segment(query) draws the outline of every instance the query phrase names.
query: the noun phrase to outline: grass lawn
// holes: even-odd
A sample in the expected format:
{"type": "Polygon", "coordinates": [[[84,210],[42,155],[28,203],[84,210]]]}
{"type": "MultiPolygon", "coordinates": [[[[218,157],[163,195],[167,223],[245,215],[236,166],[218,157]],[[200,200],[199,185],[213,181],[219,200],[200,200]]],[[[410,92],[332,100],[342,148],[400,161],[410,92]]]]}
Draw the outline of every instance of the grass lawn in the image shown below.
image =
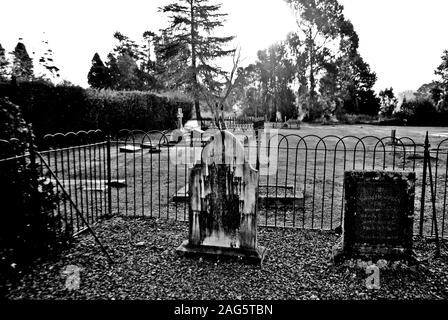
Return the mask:
{"type": "MultiPolygon", "coordinates": [[[[269,163],[266,157],[261,159],[260,185],[268,186],[269,196],[277,198],[293,196],[303,199],[301,205],[283,206],[278,204],[269,207],[261,206],[259,216],[261,225],[278,225],[311,229],[333,229],[340,225],[343,211],[343,175],[345,170],[358,169],[414,170],[417,176],[415,204],[415,232],[419,231],[423,161],[421,156],[423,151],[422,147],[413,148],[387,145],[388,139],[381,141],[374,137],[366,138],[360,142],[359,138],[367,136],[388,137],[392,129],[396,129],[398,138],[406,136],[417,143],[423,143],[426,131],[430,131],[430,142],[433,148],[441,143],[441,147],[448,147],[448,128],[388,127],[365,125],[346,125],[320,126],[303,124],[300,130],[279,130],[279,139],[271,144],[269,163]],[[337,137],[351,136],[341,141],[337,137]],[[318,138],[326,136],[324,140],[318,138]]],[[[165,139],[162,135],[154,133],[147,136],[126,137],[112,143],[111,154],[111,178],[124,180],[127,186],[123,188],[112,188],[112,213],[133,217],[142,216],[172,218],[182,220],[187,219],[187,208],[185,204],[172,201],[173,195],[187,184],[189,171],[193,161],[185,161],[186,150],[194,154],[201,151],[200,143],[194,143],[192,149],[188,140],[171,147],[160,147],[161,152],[153,154],[144,149],[133,153],[121,153],[119,148],[131,144],[138,146],[144,141],[156,146],[165,139]],[[178,159],[177,154],[185,155],[178,159]]],[[[91,221],[106,212],[106,189],[92,189],[98,182],[107,180],[105,143],[97,146],[71,149],[44,155],[59,178],[66,185],[76,203],[91,221]]],[[[436,172],[436,206],[440,231],[445,237],[448,233],[448,225],[445,220],[447,195],[447,167],[448,151],[439,153],[438,160],[432,160],[433,176],[436,172]]],[[[426,194],[423,229],[426,235],[433,235],[431,197],[429,185],[426,194]]],[[[255,167],[255,148],[248,148],[246,154],[255,167]]],[[[236,134],[252,136],[251,132],[240,132],[236,134]]],[[[262,147],[262,154],[267,155],[267,149],[262,147]]],[[[267,189],[260,188],[261,194],[267,189]]],[[[407,143],[412,140],[403,139],[407,143]]]]}

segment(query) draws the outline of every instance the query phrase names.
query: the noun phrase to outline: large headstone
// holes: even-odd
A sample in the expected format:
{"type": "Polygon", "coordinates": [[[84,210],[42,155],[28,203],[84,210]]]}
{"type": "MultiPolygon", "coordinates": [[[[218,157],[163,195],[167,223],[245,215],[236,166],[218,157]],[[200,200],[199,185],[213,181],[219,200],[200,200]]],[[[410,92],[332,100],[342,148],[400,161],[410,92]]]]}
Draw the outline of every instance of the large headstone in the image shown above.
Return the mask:
{"type": "Polygon", "coordinates": [[[346,258],[358,258],[373,259],[383,258],[393,260],[403,259],[408,260],[413,260],[413,227],[415,184],[415,172],[360,171],[347,171],[344,176],[345,190],[345,208],[343,222],[343,233],[341,243],[334,248],[334,256],[336,261],[346,258]]]}
{"type": "Polygon", "coordinates": [[[200,254],[220,256],[242,257],[256,263],[261,263],[264,257],[266,249],[257,245],[257,210],[258,188],[258,171],[251,167],[245,158],[243,147],[233,134],[227,131],[218,131],[213,137],[213,141],[204,148],[201,163],[196,164],[191,171],[189,182],[189,238],[177,250],[181,253],[200,254]]]}

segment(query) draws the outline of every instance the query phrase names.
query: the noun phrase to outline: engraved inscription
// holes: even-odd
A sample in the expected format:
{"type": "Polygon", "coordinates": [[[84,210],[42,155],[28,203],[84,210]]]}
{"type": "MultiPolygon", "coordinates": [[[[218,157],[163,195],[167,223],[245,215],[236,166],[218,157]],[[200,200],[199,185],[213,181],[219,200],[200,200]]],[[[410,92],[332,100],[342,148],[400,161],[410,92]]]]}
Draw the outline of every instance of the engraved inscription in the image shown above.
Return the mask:
{"type": "Polygon", "coordinates": [[[413,217],[415,188],[415,172],[379,171],[355,171],[345,171],[345,209],[344,214],[342,248],[344,255],[369,257],[386,256],[393,259],[401,255],[408,256],[412,253],[413,217]]]}
{"type": "Polygon", "coordinates": [[[359,242],[364,242],[372,244],[390,243],[399,244],[402,237],[401,226],[404,209],[402,205],[402,200],[405,196],[405,186],[398,184],[387,184],[381,181],[365,182],[358,184],[355,219],[355,235],[359,242]]]}

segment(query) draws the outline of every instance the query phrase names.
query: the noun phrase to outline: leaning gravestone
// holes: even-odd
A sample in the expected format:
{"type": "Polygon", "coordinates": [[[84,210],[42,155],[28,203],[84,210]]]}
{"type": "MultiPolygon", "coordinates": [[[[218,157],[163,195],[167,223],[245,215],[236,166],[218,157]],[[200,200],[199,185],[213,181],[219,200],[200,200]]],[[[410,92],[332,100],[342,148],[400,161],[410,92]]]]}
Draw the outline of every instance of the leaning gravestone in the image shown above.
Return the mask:
{"type": "Polygon", "coordinates": [[[177,249],[178,253],[236,257],[244,258],[252,262],[261,264],[265,254],[266,249],[257,245],[257,210],[258,188],[258,171],[252,168],[245,158],[243,147],[233,134],[227,131],[218,131],[213,137],[212,142],[203,149],[202,162],[195,165],[192,169],[189,181],[189,238],[177,249]]]}
{"type": "Polygon", "coordinates": [[[360,171],[347,171],[344,176],[345,190],[345,208],[343,222],[343,233],[341,243],[334,248],[334,257],[336,262],[346,258],[363,258],[371,260],[382,258],[393,260],[398,260],[402,259],[412,261],[414,260],[413,251],[413,226],[415,183],[415,172],[360,171]]]}

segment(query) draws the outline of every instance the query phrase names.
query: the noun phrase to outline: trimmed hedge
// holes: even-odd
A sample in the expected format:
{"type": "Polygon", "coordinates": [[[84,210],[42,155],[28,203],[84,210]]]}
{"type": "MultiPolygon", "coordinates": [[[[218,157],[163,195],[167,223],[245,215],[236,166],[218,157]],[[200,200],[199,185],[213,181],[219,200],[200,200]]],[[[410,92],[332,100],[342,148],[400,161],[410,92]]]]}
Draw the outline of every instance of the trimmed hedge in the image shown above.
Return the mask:
{"type": "Polygon", "coordinates": [[[111,127],[113,133],[120,129],[163,130],[176,128],[177,122],[177,112],[178,108],[182,108],[184,116],[183,119],[185,121],[191,117],[192,104],[188,102],[176,101],[170,99],[146,92],[134,91],[126,91],[96,90],[88,89],[86,92],[87,105],[89,106],[88,117],[92,123],[90,127],[102,129],[107,133],[111,127]]]}
{"type": "Polygon", "coordinates": [[[0,84],[0,97],[9,97],[12,102],[21,106],[25,120],[32,123],[36,136],[40,137],[45,134],[50,133],[96,129],[100,129],[107,133],[113,134],[122,129],[163,130],[175,128],[177,120],[176,116],[178,108],[183,108],[184,122],[191,117],[192,103],[188,101],[176,101],[150,92],[101,90],[85,89],[75,86],[56,86],[43,82],[24,82],[17,85],[10,85],[0,84]]]}

